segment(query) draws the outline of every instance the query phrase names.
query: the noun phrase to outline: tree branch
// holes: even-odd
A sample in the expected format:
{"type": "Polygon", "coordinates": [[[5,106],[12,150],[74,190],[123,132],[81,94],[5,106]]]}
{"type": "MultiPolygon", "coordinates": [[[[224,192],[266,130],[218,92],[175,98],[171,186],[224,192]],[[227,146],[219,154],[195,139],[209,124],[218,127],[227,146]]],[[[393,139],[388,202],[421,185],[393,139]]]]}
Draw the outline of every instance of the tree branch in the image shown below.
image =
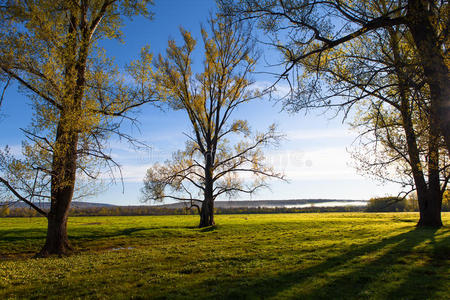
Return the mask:
{"type": "Polygon", "coordinates": [[[30,201],[23,197],[10,185],[8,181],[1,177],[0,178],[0,182],[4,184],[17,198],[27,204],[32,208],[42,215],[46,217],[48,216],[48,213],[44,211],[40,208],[34,204],[30,201]]]}

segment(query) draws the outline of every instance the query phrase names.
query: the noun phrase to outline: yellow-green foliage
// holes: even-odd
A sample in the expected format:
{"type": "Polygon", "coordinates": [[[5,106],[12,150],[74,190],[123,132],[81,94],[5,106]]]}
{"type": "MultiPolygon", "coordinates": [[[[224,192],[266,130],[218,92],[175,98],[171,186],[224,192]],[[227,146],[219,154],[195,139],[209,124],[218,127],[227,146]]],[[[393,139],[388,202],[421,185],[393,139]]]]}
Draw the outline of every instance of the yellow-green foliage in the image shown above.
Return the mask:
{"type": "MultiPolygon", "coordinates": [[[[32,142],[23,146],[23,153],[26,158],[20,167],[17,163],[15,167],[18,172],[7,172],[2,170],[2,175],[25,197],[29,197],[31,193],[25,186],[30,186],[30,178],[24,178],[20,172],[28,171],[27,177],[37,177],[36,170],[42,171],[39,176],[52,174],[52,190],[65,187],[74,188],[76,169],[87,178],[97,178],[97,168],[99,160],[108,161],[112,158],[104,153],[105,141],[113,134],[120,134],[118,118],[123,117],[132,108],[149,101],[150,94],[146,83],[148,79],[148,57],[142,57],[142,64],[133,63],[126,69],[136,85],[126,84],[124,77],[98,44],[100,40],[108,38],[121,38],[122,17],[141,15],[149,17],[150,13],[146,7],[152,0],[124,0],[120,1],[96,0],[76,1],[54,0],[41,0],[39,1],[8,1],[0,6],[0,79],[9,78],[16,82],[31,100],[34,109],[33,118],[25,136],[32,142]],[[21,181],[22,185],[14,185],[15,181],[21,181]]],[[[46,184],[41,191],[43,195],[48,197],[48,179],[43,180],[46,184]]],[[[12,167],[2,165],[2,169],[14,169],[12,167]]],[[[1,152],[1,157],[9,154],[1,152]]]]}
{"type": "MultiPolygon", "coordinates": [[[[445,227],[438,229],[416,229],[417,213],[325,213],[317,214],[219,215],[215,218],[219,226],[197,229],[197,216],[127,217],[74,217],[69,220],[69,236],[77,251],[73,256],[66,258],[31,259],[30,256],[38,250],[45,237],[45,218],[22,219],[10,218],[0,220],[0,298],[30,298],[35,297],[70,298],[142,298],[277,299],[319,299],[323,298],[352,299],[448,299],[450,295],[449,269],[450,230],[445,227]]],[[[443,224],[450,223],[450,213],[443,213],[443,224]]]]}
{"type": "Polygon", "coordinates": [[[192,71],[193,63],[192,58],[197,42],[187,30],[180,29],[183,41],[179,46],[173,39],[169,41],[165,56],[160,54],[155,64],[158,70],[153,73],[156,97],[176,110],[182,110],[189,119],[188,141],[184,150],[175,152],[172,160],[166,161],[163,165],[155,164],[148,170],[144,180],[143,199],[160,201],[166,198],[184,201],[197,204],[207,197],[211,201],[224,194],[231,197],[238,192],[249,194],[266,185],[266,179],[270,177],[283,178],[265,160],[261,147],[279,142],[280,136],[273,124],[265,133],[252,133],[246,120],[233,120],[233,114],[243,104],[258,98],[261,94],[252,86],[251,73],[256,63],[257,55],[254,42],[250,37],[248,29],[226,18],[209,19],[209,34],[203,27],[201,31],[203,46],[203,70],[195,75],[192,71]],[[246,179],[242,174],[252,174],[253,183],[246,179]]]}

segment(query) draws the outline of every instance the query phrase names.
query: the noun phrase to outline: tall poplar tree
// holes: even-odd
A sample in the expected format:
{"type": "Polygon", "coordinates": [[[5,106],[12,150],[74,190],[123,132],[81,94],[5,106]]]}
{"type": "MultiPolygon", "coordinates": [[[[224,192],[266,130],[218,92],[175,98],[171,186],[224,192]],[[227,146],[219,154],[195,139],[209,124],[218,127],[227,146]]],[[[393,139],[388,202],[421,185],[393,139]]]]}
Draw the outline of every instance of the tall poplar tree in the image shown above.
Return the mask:
{"type": "Polygon", "coordinates": [[[228,19],[219,19],[209,21],[210,30],[202,29],[202,38],[204,53],[203,72],[193,74],[192,54],[196,44],[190,33],[182,29],[183,44],[179,46],[171,39],[165,57],[160,56],[156,62],[159,71],[155,75],[155,85],[158,89],[158,97],[164,100],[172,109],[184,111],[189,119],[190,134],[185,150],[176,152],[171,160],[162,165],[156,165],[149,169],[145,178],[143,192],[145,200],[156,200],[173,199],[187,203],[189,207],[197,207],[200,215],[200,227],[214,225],[214,202],[217,197],[224,195],[234,196],[240,193],[252,194],[258,189],[267,185],[266,179],[270,177],[283,178],[282,174],[277,173],[264,159],[262,148],[279,140],[280,136],[272,125],[267,132],[253,134],[246,120],[233,120],[233,115],[240,106],[260,97],[259,92],[253,89],[250,74],[256,63],[256,53],[249,29],[228,19]],[[254,177],[242,176],[244,173],[254,177]]]}

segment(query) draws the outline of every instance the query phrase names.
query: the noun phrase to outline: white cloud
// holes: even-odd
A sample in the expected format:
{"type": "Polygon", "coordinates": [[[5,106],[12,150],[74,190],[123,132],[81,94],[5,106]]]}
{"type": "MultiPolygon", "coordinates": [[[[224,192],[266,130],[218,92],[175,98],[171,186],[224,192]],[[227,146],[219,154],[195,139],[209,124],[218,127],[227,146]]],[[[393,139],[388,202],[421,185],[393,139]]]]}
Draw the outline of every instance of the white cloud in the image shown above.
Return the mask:
{"type": "Polygon", "coordinates": [[[308,151],[302,151],[298,150],[274,152],[270,153],[267,157],[268,162],[272,164],[277,170],[284,172],[288,180],[338,180],[361,179],[361,176],[357,174],[356,170],[348,165],[351,160],[349,153],[343,148],[325,148],[308,151]]]}
{"type": "Polygon", "coordinates": [[[148,168],[149,168],[153,165],[151,164],[144,164],[140,165],[126,165],[122,167],[122,174],[124,182],[137,182],[141,183],[142,182],[144,178],[148,168]]]}
{"type": "MultiPolygon", "coordinates": [[[[11,155],[17,158],[23,157],[22,152],[22,145],[20,144],[16,144],[14,145],[7,145],[9,149],[11,155]]],[[[3,152],[4,148],[4,147],[2,147],[1,149],[3,152]]]]}
{"type": "Polygon", "coordinates": [[[286,134],[286,138],[289,140],[322,140],[331,139],[352,138],[356,138],[356,133],[344,128],[328,128],[324,129],[303,129],[287,131],[286,134]]]}
{"type": "MultiPolygon", "coordinates": [[[[276,170],[284,173],[288,180],[303,180],[314,181],[362,179],[355,169],[349,166],[351,159],[345,148],[339,148],[325,148],[308,151],[294,150],[274,151],[267,154],[266,159],[269,164],[273,166],[276,170]]],[[[158,160],[144,161],[124,164],[122,167],[122,174],[124,182],[142,182],[148,168],[152,166],[158,160]]],[[[251,174],[241,174],[245,178],[251,178],[251,174]]],[[[116,177],[120,176],[117,172],[116,177]]]]}

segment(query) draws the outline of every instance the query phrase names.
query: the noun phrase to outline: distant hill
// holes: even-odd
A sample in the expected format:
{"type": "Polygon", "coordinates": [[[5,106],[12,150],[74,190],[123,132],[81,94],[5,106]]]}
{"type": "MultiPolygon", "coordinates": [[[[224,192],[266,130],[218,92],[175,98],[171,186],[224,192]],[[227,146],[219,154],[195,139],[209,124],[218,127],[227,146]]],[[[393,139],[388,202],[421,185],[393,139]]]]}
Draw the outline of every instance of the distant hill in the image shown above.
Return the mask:
{"type": "MultiPolygon", "coordinates": [[[[367,201],[363,200],[321,199],[296,199],[292,200],[262,200],[240,201],[233,200],[229,201],[215,201],[216,214],[264,213],[315,212],[350,212],[364,211],[367,206],[367,201]]],[[[176,203],[153,205],[119,206],[110,204],[87,202],[76,201],[72,203],[69,214],[72,216],[124,216],[147,215],[174,215],[197,214],[197,210],[186,210],[187,204],[180,202],[176,203]]],[[[0,217],[29,217],[38,216],[37,212],[30,208],[23,202],[17,202],[9,205],[11,209],[4,209],[0,206],[0,213],[0,217]]],[[[49,211],[50,203],[44,202],[39,205],[44,211],[49,211]]],[[[0,205],[4,204],[0,201],[0,205]]]]}
{"type": "MultiPolygon", "coordinates": [[[[254,200],[242,201],[238,200],[220,201],[215,201],[215,208],[256,208],[261,207],[270,208],[285,207],[289,208],[300,207],[306,207],[311,205],[316,206],[345,206],[352,205],[350,206],[362,205],[364,206],[367,200],[330,199],[329,199],[293,199],[289,200],[254,200]]],[[[71,205],[72,208],[91,208],[114,207],[122,207],[117,205],[101,203],[74,201],[71,205]]],[[[167,204],[151,205],[154,207],[160,207],[174,209],[186,207],[186,203],[181,202],[167,204]]],[[[9,208],[28,208],[29,206],[23,202],[19,201],[14,203],[9,204],[9,208]]],[[[44,209],[50,209],[50,202],[43,202],[40,204],[34,203],[44,209]]],[[[141,207],[138,205],[134,206],[126,206],[136,208],[141,207]]],[[[0,206],[4,205],[4,202],[0,202],[0,206]]]]}

